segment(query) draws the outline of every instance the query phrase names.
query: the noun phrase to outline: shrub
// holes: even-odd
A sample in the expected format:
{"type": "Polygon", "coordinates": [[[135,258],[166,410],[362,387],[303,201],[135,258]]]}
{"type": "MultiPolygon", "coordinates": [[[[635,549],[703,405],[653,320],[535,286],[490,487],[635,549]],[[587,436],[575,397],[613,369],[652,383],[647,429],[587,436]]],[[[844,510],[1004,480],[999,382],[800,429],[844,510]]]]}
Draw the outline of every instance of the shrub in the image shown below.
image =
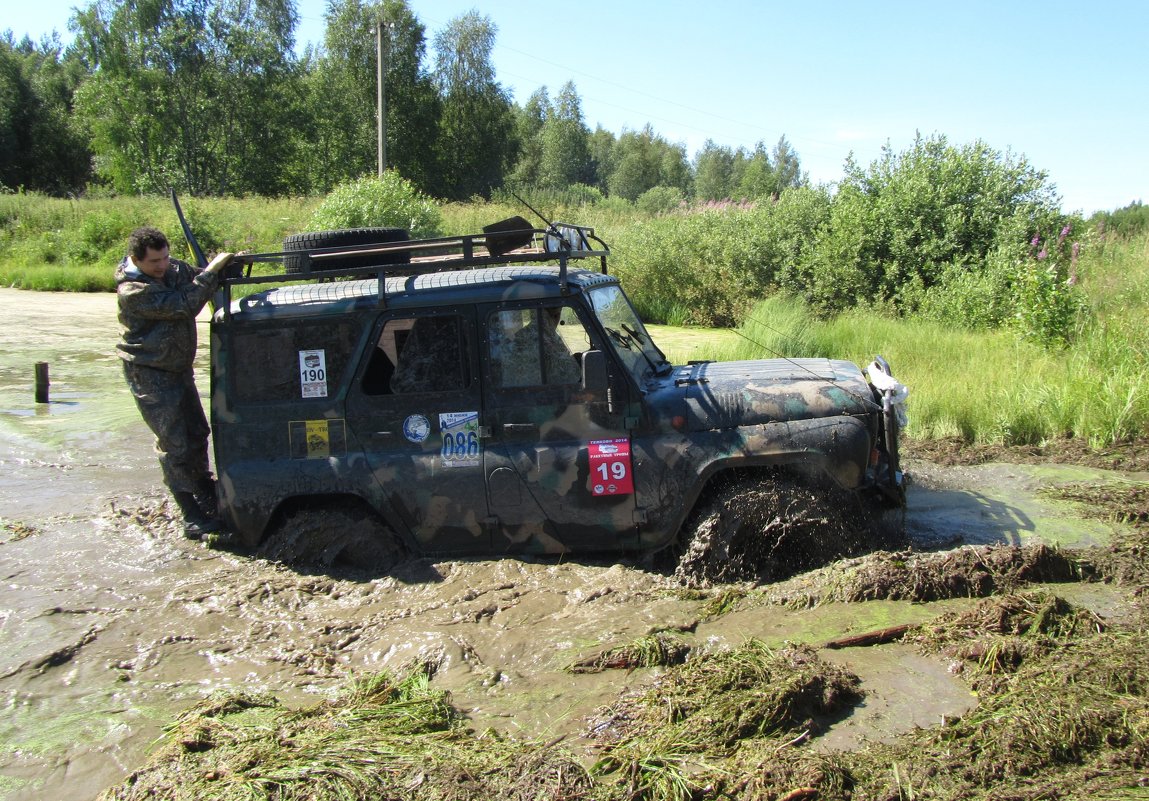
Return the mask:
{"type": "Polygon", "coordinates": [[[1149,206],[1145,206],[1138,200],[1120,209],[1110,212],[1098,212],[1091,217],[1090,222],[1094,224],[1105,233],[1111,233],[1119,236],[1130,237],[1136,236],[1149,232],[1149,206]]]}
{"type": "Polygon", "coordinates": [[[1024,244],[1035,231],[1060,228],[1059,200],[1045,173],[1032,168],[1024,158],[996,152],[980,141],[959,147],[951,146],[944,136],[917,137],[911,149],[895,154],[889,146],[865,171],[848,161],[845,176],[834,199],[829,231],[800,268],[800,291],[823,312],[840,311],[866,301],[889,301],[900,307],[947,278],[953,281],[954,265],[966,265],[965,269],[982,270],[990,253],[1003,246],[1024,244]],[[912,297],[902,297],[906,288],[912,297]]]}
{"type": "Polygon", "coordinates": [[[630,225],[614,236],[615,266],[639,312],[651,320],[675,324],[734,325],[754,303],[793,280],[793,266],[822,233],[828,219],[830,199],[826,190],[799,188],[785,191],[778,202],[753,204],[709,204],[630,225]]]}
{"type": "Polygon", "coordinates": [[[422,194],[408,181],[393,170],[389,170],[382,178],[366,177],[337,186],[317,208],[309,223],[313,230],[377,227],[399,227],[409,229],[412,238],[429,238],[438,236],[441,224],[440,210],[433,200],[422,194]]]}
{"type": "Polygon", "coordinates": [[[1072,226],[1067,224],[1061,230],[1056,242],[1035,236],[1031,240],[1029,252],[1019,263],[1015,289],[1016,305],[1015,319],[1023,336],[1047,347],[1063,346],[1069,343],[1085,308],[1074,287],[1077,282],[1077,266],[1080,243],[1068,241],[1072,226]]]}
{"type": "Polygon", "coordinates": [[[683,205],[685,201],[685,196],[681,189],[676,187],[656,186],[644,192],[636,199],[635,204],[638,210],[651,215],[655,215],[672,211],[683,205]]]}

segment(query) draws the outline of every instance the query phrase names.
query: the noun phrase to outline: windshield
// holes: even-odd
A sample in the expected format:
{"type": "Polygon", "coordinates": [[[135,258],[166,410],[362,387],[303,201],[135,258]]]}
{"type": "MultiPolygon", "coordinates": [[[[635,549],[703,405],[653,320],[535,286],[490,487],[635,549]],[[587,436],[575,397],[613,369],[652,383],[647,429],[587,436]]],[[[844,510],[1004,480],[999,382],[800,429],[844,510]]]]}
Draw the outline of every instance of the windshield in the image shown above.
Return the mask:
{"type": "Polygon", "coordinates": [[[671,366],[663,354],[654,343],[623,292],[616,286],[606,286],[592,290],[589,294],[593,308],[607,335],[611,346],[627,369],[640,383],[650,374],[658,375],[670,370],[671,366]]]}

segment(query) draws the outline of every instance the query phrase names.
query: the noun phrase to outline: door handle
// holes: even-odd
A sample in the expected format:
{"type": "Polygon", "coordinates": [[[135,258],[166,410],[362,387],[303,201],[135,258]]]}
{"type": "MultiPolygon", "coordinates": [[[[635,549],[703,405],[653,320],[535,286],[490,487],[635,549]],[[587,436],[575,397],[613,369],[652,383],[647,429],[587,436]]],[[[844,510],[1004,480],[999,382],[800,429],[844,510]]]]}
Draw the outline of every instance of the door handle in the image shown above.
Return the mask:
{"type": "Polygon", "coordinates": [[[528,433],[537,431],[538,429],[537,425],[533,423],[507,423],[503,424],[503,431],[510,433],[528,433]]]}

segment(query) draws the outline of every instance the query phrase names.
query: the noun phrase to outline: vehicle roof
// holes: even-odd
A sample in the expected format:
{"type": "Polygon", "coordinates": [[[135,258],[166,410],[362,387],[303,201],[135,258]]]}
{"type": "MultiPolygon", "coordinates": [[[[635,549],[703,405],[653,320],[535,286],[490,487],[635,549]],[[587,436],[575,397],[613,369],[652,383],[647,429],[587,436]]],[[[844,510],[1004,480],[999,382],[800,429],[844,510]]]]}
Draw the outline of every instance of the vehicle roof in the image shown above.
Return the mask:
{"type": "MultiPolygon", "coordinates": [[[[392,276],[385,279],[385,304],[380,304],[380,279],[341,280],[279,287],[239,298],[231,303],[230,317],[240,320],[331,315],[385,307],[409,309],[554,297],[585,291],[595,286],[619,283],[615,277],[595,271],[567,268],[566,273],[566,293],[562,287],[559,266],[525,265],[424,273],[412,276],[392,276]]],[[[225,317],[221,308],[214,317],[218,321],[225,317]]]]}

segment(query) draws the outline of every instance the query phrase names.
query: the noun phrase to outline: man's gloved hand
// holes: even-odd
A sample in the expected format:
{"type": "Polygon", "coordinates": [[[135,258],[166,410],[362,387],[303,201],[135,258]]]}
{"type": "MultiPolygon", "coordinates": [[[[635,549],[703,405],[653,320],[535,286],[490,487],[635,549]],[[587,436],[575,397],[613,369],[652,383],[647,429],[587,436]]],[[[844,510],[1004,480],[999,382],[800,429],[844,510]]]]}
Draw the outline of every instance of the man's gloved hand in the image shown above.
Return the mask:
{"type": "Polygon", "coordinates": [[[224,252],[216,255],[205,269],[206,273],[219,273],[230,263],[235,254],[228,252],[224,252]]]}

